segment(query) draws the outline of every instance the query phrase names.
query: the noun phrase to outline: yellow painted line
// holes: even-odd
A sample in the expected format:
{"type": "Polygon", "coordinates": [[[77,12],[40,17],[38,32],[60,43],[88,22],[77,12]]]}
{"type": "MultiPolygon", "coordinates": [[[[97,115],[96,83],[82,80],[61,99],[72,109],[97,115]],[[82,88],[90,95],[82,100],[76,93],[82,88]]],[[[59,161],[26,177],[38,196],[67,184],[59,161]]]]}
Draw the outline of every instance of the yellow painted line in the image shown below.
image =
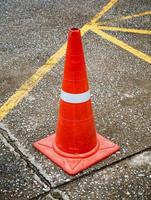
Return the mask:
{"type": "MultiPolygon", "coordinates": [[[[17,106],[20,101],[22,101],[23,98],[28,95],[28,94],[38,83],[54,66],[55,64],[59,62],[62,57],[64,56],[66,48],[66,42],[59,50],[48,59],[46,63],[37,70],[26,82],[22,84],[20,88],[0,107],[0,119],[2,120],[11,110],[17,106]]],[[[87,31],[89,31],[91,26],[99,19],[110,9],[111,9],[113,5],[118,1],[116,0],[110,0],[108,4],[102,8],[102,10],[97,14],[94,17],[90,22],[84,25],[81,29],[81,33],[82,37],[87,31]]]]}
{"type": "Polygon", "coordinates": [[[66,46],[66,42],[54,55],[47,60],[46,64],[45,64],[38,69],[26,82],[22,85],[21,86],[5,103],[0,107],[0,119],[3,119],[9,112],[11,110],[15,107],[16,107],[19,102],[34,88],[43,77],[44,75],[50,71],[57,62],[61,59],[65,52],[66,46]]]}
{"type": "Polygon", "coordinates": [[[115,31],[125,32],[132,33],[143,34],[147,34],[151,35],[151,30],[138,29],[124,28],[117,27],[105,26],[99,26],[100,30],[115,31]]]}
{"type": "Polygon", "coordinates": [[[97,14],[95,16],[90,22],[90,23],[94,23],[102,17],[107,11],[113,7],[113,5],[119,0],[112,0],[105,6],[104,6],[102,10],[97,14]]]}
{"type": "Polygon", "coordinates": [[[91,26],[97,22],[97,20],[99,20],[107,11],[113,7],[113,5],[119,0],[111,0],[107,5],[103,7],[101,11],[95,15],[95,16],[91,21],[87,23],[81,28],[81,32],[82,36],[88,31],[89,31],[91,26]]]}
{"type": "Polygon", "coordinates": [[[148,55],[132,47],[120,40],[115,37],[112,36],[100,30],[99,27],[95,26],[94,25],[91,29],[91,31],[92,31],[103,38],[104,39],[105,39],[122,48],[122,49],[126,50],[134,55],[139,58],[151,64],[151,56],[148,55]]]}
{"type": "Polygon", "coordinates": [[[102,20],[100,24],[107,24],[109,22],[114,22],[124,20],[130,19],[143,16],[147,15],[151,15],[151,10],[143,12],[136,14],[129,15],[127,16],[123,16],[116,18],[108,19],[103,21],[102,20]]]}

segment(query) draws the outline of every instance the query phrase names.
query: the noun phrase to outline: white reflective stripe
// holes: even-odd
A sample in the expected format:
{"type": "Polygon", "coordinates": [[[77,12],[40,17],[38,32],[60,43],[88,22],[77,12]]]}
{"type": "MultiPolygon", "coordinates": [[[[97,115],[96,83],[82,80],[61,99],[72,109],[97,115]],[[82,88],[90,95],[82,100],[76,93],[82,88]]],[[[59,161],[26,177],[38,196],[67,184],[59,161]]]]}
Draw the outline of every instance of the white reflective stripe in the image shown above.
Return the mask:
{"type": "Polygon", "coordinates": [[[71,103],[82,103],[88,101],[90,98],[90,91],[89,90],[86,92],[78,94],[74,94],[65,92],[62,90],[61,91],[61,99],[66,102],[71,103]]]}

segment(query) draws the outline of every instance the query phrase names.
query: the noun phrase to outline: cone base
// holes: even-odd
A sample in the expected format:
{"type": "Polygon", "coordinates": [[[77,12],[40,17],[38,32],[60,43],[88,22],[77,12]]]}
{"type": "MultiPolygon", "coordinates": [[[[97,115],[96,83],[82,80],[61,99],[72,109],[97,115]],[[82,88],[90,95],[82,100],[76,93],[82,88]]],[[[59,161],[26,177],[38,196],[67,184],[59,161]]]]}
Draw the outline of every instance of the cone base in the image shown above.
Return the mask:
{"type": "Polygon", "coordinates": [[[70,155],[69,157],[65,156],[63,156],[64,152],[62,152],[62,154],[57,153],[55,149],[53,144],[55,139],[55,134],[52,135],[48,136],[45,138],[38,141],[33,144],[33,146],[37,149],[43,154],[59,166],[67,173],[71,175],[74,175],[80,172],[98,162],[108,157],[120,149],[120,147],[109,140],[105,138],[99,134],[97,134],[98,141],[99,145],[97,150],[92,154],[91,153],[88,157],[84,156],[84,158],[81,153],[79,156],[80,157],[73,155],[73,157],[72,158],[72,154],[67,154],[70,155]]]}

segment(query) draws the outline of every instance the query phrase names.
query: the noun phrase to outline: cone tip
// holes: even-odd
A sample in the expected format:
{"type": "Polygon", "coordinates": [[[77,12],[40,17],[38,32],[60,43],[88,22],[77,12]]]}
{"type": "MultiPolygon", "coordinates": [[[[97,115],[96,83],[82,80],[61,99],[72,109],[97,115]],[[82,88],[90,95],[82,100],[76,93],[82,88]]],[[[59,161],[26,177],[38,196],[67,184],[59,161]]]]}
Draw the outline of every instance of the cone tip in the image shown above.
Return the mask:
{"type": "Polygon", "coordinates": [[[68,34],[69,32],[70,37],[72,35],[76,36],[80,36],[81,34],[80,33],[80,29],[75,27],[71,28],[70,27],[68,34]]]}
{"type": "Polygon", "coordinates": [[[68,29],[73,32],[81,31],[79,30],[81,29],[75,27],[68,29]]]}

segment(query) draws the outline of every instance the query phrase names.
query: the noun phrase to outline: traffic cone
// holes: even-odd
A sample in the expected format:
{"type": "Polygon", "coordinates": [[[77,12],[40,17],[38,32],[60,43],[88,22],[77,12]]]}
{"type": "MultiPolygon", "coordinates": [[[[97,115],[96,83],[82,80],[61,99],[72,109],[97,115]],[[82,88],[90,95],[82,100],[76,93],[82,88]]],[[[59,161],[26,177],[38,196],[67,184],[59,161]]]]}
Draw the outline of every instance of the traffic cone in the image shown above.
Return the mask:
{"type": "Polygon", "coordinates": [[[112,154],[119,150],[119,146],[110,141],[99,134],[96,133],[96,131],[93,116],[88,83],[85,63],[80,30],[76,28],[72,28],[69,32],[68,37],[68,41],[65,61],[64,72],[64,76],[62,86],[60,104],[56,133],[38,141],[33,144],[35,148],[36,148],[70,175],[74,175],[99,161],[103,160],[112,154]]]}

